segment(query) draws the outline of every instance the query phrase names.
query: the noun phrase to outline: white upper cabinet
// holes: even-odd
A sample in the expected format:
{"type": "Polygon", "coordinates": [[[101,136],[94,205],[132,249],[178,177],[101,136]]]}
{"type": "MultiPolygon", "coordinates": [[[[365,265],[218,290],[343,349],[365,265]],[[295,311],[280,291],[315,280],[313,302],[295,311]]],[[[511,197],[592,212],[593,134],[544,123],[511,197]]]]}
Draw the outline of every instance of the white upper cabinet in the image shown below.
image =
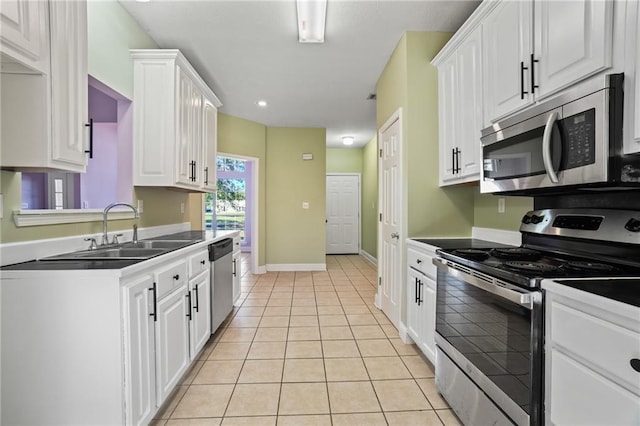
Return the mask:
{"type": "Polygon", "coordinates": [[[484,34],[486,87],[485,108],[488,122],[496,121],[538,100],[557,92],[610,67],[612,63],[613,17],[614,2],[598,0],[535,1],[501,1],[483,22],[484,34]]]}
{"type": "Polygon", "coordinates": [[[152,186],[175,187],[189,190],[210,192],[215,190],[215,165],[217,122],[217,110],[222,104],[178,50],[131,50],[134,65],[134,186],[152,186]]]}
{"type": "MultiPolygon", "coordinates": [[[[76,172],[85,172],[89,145],[87,81],[87,6],[85,1],[61,1],[44,2],[48,17],[48,32],[46,42],[46,54],[42,54],[49,62],[44,73],[17,73],[12,71],[2,72],[1,114],[2,126],[2,153],[0,164],[2,168],[25,170],[62,170],[76,172]]],[[[29,2],[20,10],[26,13],[42,2],[29,2]]],[[[6,50],[3,37],[2,50],[6,50]]],[[[19,8],[23,2],[16,2],[19,8]]]]}
{"type": "Polygon", "coordinates": [[[482,127],[482,109],[481,28],[479,27],[464,38],[454,50],[443,57],[439,55],[433,62],[438,68],[439,136],[440,186],[478,180],[480,159],[480,135],[482,127]]]}
{"type": "Polygon", "coordinates": [[[541,98],[568,86],[584,78],[611,67],[612,61],[613,19],[614,1],[591,0],[569,1],[535,1],[535,23],[534,32],[535,36],[534,55],[538,62],[533,64],[532,74],[536,85],[535,96],[541,98]]]}
{"type": "Polygon", "coordinates": [[[217,182],[216,178],[217,174],[217,108],[209,99],[205,98],[203,106],[203,167],[203,177],[202,186],[207,190],[212,191],[216,191],[217,182]]]}
{"type": "Polygon", "coordinates": [[[631,123],[624,127],[624,149],[625,153],[636,153],[640,152],[640,30],[639,26],[640,22],[640,4],[636,1],[629,1],[627,4],[626,19],[626,30],[625,37],[627,41],[625,55],[625,90],[624,123],[631,123]]]}
{"type": "Polygon", "coordinates": [[[2,65],[2,71],[23,72],[34,72],[47,73],[49,69],[48,34],[48,3],[44,1],[16,0],[1,0],[0,5],[0,50],[2,65]]]}
{"type": "Polygon", "coordinates": [[[486,120],[490,121],[521,108],[532,101],[530,94],[529,64],[532,51],[531,26],[533,7],[532,1],[504,1],[499,3],[493,11],[483,22],[483,41],[484,53],[483,57],[485,89],[484,103],[486,120]]]}

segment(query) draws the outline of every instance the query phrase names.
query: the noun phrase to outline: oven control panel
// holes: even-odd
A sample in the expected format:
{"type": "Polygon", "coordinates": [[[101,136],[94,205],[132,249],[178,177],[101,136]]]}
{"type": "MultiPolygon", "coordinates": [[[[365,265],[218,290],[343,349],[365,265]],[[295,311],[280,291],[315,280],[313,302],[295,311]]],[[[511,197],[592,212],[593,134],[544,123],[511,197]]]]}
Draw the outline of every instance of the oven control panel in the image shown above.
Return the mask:
{"type": "Polygon", "coordinates": [[[562,237],[570,237],[620,243],[640,244],[640,211],[596,209],[544,209],[546,210],[529,211],[521,220],[520,233],[550,235],[562,237]]]}

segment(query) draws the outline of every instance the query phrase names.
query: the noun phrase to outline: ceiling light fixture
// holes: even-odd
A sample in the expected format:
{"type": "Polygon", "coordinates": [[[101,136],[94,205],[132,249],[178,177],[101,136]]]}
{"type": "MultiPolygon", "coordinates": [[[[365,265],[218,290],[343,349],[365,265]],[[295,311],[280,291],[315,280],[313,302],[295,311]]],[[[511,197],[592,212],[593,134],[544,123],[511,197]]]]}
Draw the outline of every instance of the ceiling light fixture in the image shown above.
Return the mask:
{"type": "Polygon", "coordinates": [[[347,146],[353,145],[354,141],[354,138],[350,136],[346,136],[342,138],[342,140],[343,144],[347,146]]]}
{"type": "Polygon", "coordinates": [[[255,103],[260,107],[267,107],[268,105],[267,101],[263,100],[260,100],[255,103]]]}
{"type": "Polygon", "coordinates": [[[299,43],[324,43],[327,0],[297,0],[297,15],[299,39],[299,43]]]}

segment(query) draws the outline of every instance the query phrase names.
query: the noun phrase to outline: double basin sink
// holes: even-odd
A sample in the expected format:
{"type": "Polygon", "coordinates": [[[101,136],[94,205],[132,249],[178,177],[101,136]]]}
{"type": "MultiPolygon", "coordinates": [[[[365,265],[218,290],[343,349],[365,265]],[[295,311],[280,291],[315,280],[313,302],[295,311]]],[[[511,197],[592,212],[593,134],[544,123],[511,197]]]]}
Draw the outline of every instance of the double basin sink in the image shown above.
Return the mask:
{"type": "Polygon", "coordinates": [[[188,246],[196,242],[193,240],[142,240],[135,243],[130,242],[98,248],[93,250],[87,250],[63,254],[40,259],[45,261],[58,260],[142,260],[147,259],[176,250],[180,248],[188,246]]]}

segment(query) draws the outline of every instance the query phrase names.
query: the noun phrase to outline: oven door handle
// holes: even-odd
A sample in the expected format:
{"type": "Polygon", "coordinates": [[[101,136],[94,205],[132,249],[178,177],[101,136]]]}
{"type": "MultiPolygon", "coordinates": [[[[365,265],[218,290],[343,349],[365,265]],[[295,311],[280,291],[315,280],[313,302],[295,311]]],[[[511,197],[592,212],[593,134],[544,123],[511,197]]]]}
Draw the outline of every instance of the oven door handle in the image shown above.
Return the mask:
{"type": "Polygon", "coordinates": [[[448,274],[465,282],[466,283],[517,304],[530,310],[533,310],[533,300],[532,293],[527,292],[523,293],[494,284],[488,283],[463,271],[453,268],[438,258],[433,259],[433,264],[439,269],[443,270],[448,274]]]}
{"type": "Polygon", "coordinates": [[[558,183],[559,181],[557,174],[553,167],[553,163],[551,151],[551,140],[553,132],[553,128],[555,124],[558,119],[559,115],[557,111],[555,111],[548,117],[543,135],[542,146],[543,162],[547,176],[548,176],[552,183],[558,183]]]}

